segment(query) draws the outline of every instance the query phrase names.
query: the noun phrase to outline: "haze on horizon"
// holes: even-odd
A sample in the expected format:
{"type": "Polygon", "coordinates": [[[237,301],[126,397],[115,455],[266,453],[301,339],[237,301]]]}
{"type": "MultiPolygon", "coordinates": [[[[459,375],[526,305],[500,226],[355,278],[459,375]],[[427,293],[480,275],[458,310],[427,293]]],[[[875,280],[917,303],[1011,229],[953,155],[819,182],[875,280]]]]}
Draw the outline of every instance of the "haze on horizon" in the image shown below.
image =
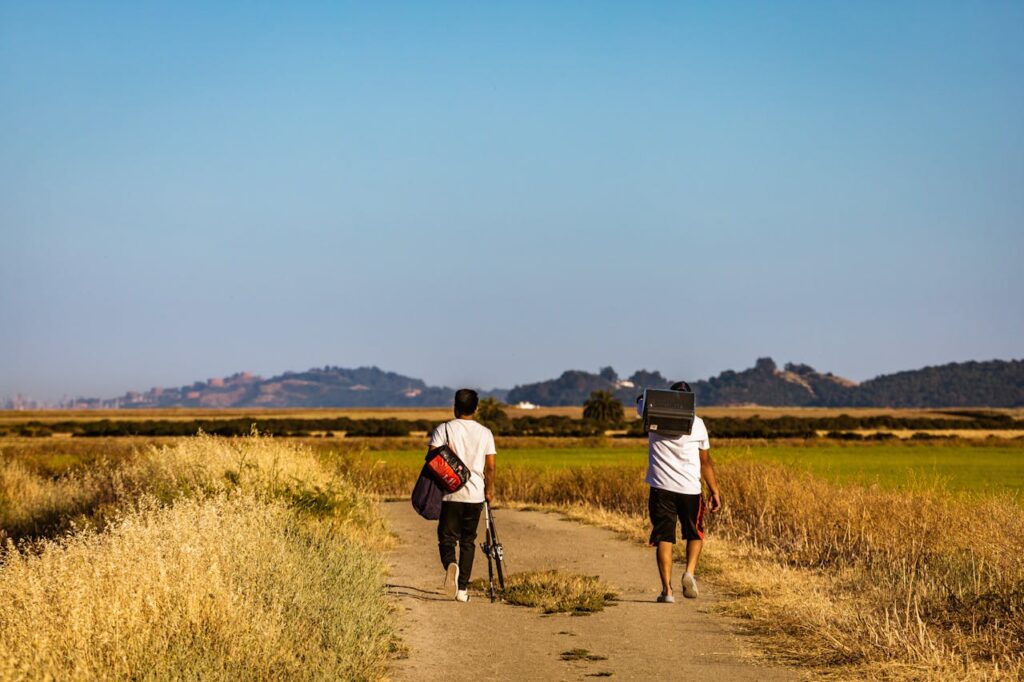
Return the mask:
{"type": "Polygon", "coordinates": [[[805,363],[855,379],[943,362],[1024,357],[1024,5],[1017,3],[773,3],[760,6],[686,3],[352,4],[319,3],[18,3],[0,0],[0,397],[21,393],[45,400],[70,395],[106,397],[248,370],[264,376],[312,367],[375,365],[444,385],[510,386],[610,364],[624,376],[641,367],[692,379],[748,367],[760,356],[805,363]]]}

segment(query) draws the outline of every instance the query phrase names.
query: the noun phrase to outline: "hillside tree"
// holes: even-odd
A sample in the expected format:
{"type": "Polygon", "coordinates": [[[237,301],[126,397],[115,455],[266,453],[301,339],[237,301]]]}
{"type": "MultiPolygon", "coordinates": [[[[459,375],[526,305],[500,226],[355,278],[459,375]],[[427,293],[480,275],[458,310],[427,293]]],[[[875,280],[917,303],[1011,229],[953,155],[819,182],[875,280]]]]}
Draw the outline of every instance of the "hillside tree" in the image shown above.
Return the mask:
{"type": "Polygon", "coordinates": [[[600,390],[592,392],[584,404],[583,418],[601,425],[606,428],[619,427],[624,423],[624,408],[622,403],[609,391],[600,390]]]}

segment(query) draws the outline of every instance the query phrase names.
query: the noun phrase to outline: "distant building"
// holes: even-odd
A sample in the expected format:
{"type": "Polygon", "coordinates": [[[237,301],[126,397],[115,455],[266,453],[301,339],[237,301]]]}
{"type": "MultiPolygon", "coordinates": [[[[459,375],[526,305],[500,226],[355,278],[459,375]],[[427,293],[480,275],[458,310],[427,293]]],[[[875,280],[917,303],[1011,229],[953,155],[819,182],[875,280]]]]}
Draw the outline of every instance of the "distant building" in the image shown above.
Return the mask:
{"type": "Polygon", "coordinates": [[[530,410],[537,409],[538,406],[532,403],[525,401],[523,401],[516,404],[515,407],[522,410],[530,410]]]}

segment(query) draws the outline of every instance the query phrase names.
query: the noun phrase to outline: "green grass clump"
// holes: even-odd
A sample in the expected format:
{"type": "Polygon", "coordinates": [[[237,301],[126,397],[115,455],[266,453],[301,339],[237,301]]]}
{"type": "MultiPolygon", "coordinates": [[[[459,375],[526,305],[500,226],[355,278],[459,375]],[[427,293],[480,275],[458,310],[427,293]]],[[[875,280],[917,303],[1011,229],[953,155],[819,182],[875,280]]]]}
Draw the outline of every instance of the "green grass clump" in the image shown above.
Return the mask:
{"type": "MultiPolygon", "coordinates": [[[[551,570],[516,573],[506,577],[504,599],[509,603],[517,605],[540,608],[546,613],[571,613],[575,615],[582,615],[600,611],[617,597],[617,593],[605,583],[595,576],[583,576],[551,570]]],[[[478,579],[470,586],[477,590],[486,591],[487,585],[483,579],[478,579]]]]}

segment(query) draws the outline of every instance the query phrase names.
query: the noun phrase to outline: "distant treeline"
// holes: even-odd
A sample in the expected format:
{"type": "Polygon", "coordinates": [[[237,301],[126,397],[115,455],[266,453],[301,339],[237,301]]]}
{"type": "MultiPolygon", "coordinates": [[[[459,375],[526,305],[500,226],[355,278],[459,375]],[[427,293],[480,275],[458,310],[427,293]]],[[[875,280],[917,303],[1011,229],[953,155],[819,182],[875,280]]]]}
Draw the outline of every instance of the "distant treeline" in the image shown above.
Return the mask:
{"type": "MultiPolygon", "coordinates": [[[[963,407],[980,408],[1024,406],[1024,360],[954,363],[885,375],[857,384],[828,373],[822,373],[805,364],[789,363],[780,369],[772,359],[765,357],[757,360],[754,367],[739,371],[728,370],[706,380],[690,381],[699,406],[734,405],[846,407],[963,407]]],[[[666,388],[673,382],[656,371],[639,370],[622,382],[613,368],[604,366],[597,374],[576,370],[567,371],[557,378],[514,387],[505,400],[510,404],[526,401],[547,406],[565,406],[580,405],[595,391],[611,391],[623,404],[631,406],[644,388],[666,388]]]]}
{"type": "MultiPolygon", "coordinates": [[[[740,418],[729,417],[703,418],[711,436],[727,438],[807,438],[816,436],[820,432],[829,432],[829,436],[847,439],[856,437],[844,432],[868,430],[882,431],[903,430],[917,431],[936,430],[1001,430],[1024,429],[1024,420],[1017,420],[1008,415],[998,413],[965,411],[945,413],[962,419],[918,417],[912,418],[884,415],[856,417],[845,414],[827,417],[811,417],[785,416],[767,419],[758,417],[740,418]]],[[[633,436],[644,435],[642,422],[636,421],[629,424],[628,433],[633,436]]]]}
{"type": "MultiPolygon", "coordinates": [[[[211,435],[230,436],[247,435],[254,429],[264,434],[281,437],[302,437],[325,434],[365,437],[400,437],[432,430],[438,423],[428,420],[325,418],[242,418],[224,419],[166,420],[115,420],[42,422],[36,421],[0,426],[0,435],[39,437],[65,433],[75,437],[105,437],[128,436],[159,437],[190,436],[202,431],[211,435]]],[[[721,438],[811,438],[823,431],[836,438],[851,438],[848,432],[864,430],[991,430],[1024,429],[1024,422],[1005,414],[979,411],[946,412],[951,417],[913,418],[886,415],[815,417],[786,416],[766,419],[758,417],[742,418],[726,417],[705,419],[711,436],[721,438]]],[[[602,435],[607,427],[595,421],[553,415],[541,417],[520,417],[511,419],[481,420],[501,436],[566,437],[590,437],[602,435]]],[[[642,423],[634,420],[626,426],[626,436],[644,436],[642,423]]]]}
{"type": "MultiPolygon", "coordinates": [[[[33,421],[15,425],[0,426],[0,435],[35,436],[45,437],[55,434],[69,434],[75,437],[103,437],[124,436],[169,437],[194,435],[200,431],[213,435],[224,436],[248,435],[254,429],[263,434],[282,437],[302,437],[317,434],[329,434],[362,437],[397,437],[408,436],[414,432],[427,432],[437,426],[437,422],[426,420],[326,418],[243,418],[226,419],[162,420],[113,420],[45,422],[33,421]]],[[[490,424],[499,435],[516,436],[528,436],[583,437],[600,435],[605,431],[601,424],[562,416],[523,417],[496,424],[490,424]]]]}

